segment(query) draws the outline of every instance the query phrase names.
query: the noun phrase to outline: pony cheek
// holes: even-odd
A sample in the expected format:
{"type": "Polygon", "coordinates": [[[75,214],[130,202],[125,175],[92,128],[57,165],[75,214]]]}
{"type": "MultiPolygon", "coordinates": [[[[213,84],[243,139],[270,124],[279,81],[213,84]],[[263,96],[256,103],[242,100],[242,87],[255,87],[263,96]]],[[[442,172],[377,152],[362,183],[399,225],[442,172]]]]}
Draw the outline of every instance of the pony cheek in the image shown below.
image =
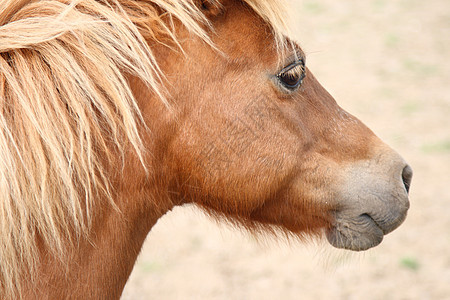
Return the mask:
{"type": "Polygon", "coordinates": [[[177,176],[178,185],[176,188],[180,190],[187,202],[195,202],[217,210],[236,210],[240,207],[242,213],[249,214],[253,210],[262,205],[264,201],[276,193],[292,169],[292,165],[286,157],[286,153],[274,151],[264,151],[264,139],[253,140],[251,144],[236,140],[219,138],[209,138],[205,135],[201,137],[190,132],[183,135],[184,139],[178,140],[173,154],[177,176]]]}

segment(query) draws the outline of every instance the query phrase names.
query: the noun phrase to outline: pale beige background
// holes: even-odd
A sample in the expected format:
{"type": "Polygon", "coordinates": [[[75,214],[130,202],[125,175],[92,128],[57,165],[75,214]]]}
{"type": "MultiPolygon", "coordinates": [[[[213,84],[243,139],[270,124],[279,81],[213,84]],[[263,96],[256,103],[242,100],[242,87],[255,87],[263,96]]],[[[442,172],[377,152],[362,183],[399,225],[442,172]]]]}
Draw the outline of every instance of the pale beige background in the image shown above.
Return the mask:
{"type": "Polygon", "coordinates": [[[298,1],[295,10],[294,34],[308,55],[307,64],[321,82],[344,108],[361,119],[383,139],[403,155],[413,167],[415,173],[411,190],[411,208],[407,220],[399,229],[388,235],[380,246],[361,254],[353,254],[332,249],[326,242],[307,245],[278,243],[269,240],[263,245],[238,230],[214,223],[194,208],[187,207],[176,209],[161,219],[151,232],[123,294],[123,299],[419,299],[450,299],[450,41],[450,0],[334,0],[298,1]]]}

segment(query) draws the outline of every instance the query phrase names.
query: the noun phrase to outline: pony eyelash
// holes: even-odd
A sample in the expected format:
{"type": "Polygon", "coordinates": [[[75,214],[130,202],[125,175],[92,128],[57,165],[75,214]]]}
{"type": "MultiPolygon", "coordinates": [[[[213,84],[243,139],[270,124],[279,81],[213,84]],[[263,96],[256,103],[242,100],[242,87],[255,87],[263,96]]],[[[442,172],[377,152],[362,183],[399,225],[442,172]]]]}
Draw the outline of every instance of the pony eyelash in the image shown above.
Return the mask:
{"type": "Polygon", "coordinates": [[[305,66],[301,63],[297,63],[299,62],[295,63],[294,63],[281,71],[278,75],[279,76],[283,75],[294,76],[298,76],[300,77],[305,75],[305,66]]]}

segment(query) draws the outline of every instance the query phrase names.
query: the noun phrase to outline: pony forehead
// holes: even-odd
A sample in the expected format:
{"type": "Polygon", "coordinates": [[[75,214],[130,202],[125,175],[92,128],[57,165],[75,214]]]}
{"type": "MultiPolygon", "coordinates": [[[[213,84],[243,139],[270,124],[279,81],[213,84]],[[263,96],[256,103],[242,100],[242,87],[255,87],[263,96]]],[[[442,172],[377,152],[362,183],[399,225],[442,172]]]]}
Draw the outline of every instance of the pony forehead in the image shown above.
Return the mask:
{"type": "Polygon", "coordinates": [[[288,10],[288,2],[284,0],[245,0],[244,2],[246,3],[261,17],[271,26],[276,36],[276,38],[280,38],[284,35],[289,35],[288,22],[289,17],[288,10]]]}
{"type": "MultiPolygon", "coordinates": [[[[288,22],[289,18],[288,9],[288,0],[154,0],[150,2],[159,7],[166,13],[171,14],[180,20],[191,32],[198,33],[198,22],[206,19],[202,11],[201,7],[208,3],[217,7],[224,7],[229,3],[244,3],[248,6],[268,24],[272,29],[277,46],[282,46],[286,45],[285,36],[289,36],[289,29],[288,22]]],[[[118,0],[122,2],[127,2],[134,1],[136,0],[118,0]]],[[[149,0],[143,0],[147,2],[149,0]]]]}
{"type": "MultiPolygon", "coordinates": [[[[237,4],[247,6],[249,13],[254,13],[262,19],[271,29],[273,36],[276,51],[278,52],[278,63],[281,64],[285,59],[289,55],[296,52],[297,45],[288,38],[291,36],[288,25],[290,17],[289,10],[289,0],[100,0],[79,0],[80,2],[99,1],[105,1],[115,3],[122,7],[127,16],[138,28],[143,37],[157,41],[161,39],[162,43],[166,43],[167,38],[172,41],[181,49],[181,42],[177,36],[172,20],[177,18],[188,31],[202,39],[215,49],[215,45],[211,40],[208,28],[214,32],[214,24],[213,20],[214,16],[221,12],[226,10],[230,5],[237,4]],[[152,20],[150,26],[148,19],[152,20]]],[[[67,0],[56,0],[59,1],[69,1],[67,0]]]]}
{"type": "MultiPolygon", "coordinates": [[[[202,25],[212,28],[213,23],[208,20],[209,15],[205,8],[209,9],[212,7],[220,11],[225,10],[231,4],[243,4],[249,7],[249,12],[252,10],[257,15],[270,27],[274,38],[275,48],[278,53],[280,64],[289,54],[297,52],[298,47],[289,37],[291,36],[288,24],[290,19],[289,6],[290,2],[287,0],[154,0],[150,2],[162,9],[162,15],[170,14],[170,16],[179,19],[184,26],[191,32],[198,36],[214,47],[214,45],[211,41],[208,34],[203,29],[202,25]]],[[[176,44],[179,44],[176,35],[169,34],[176,44]]],[[[162,33],[164,35],[168,33],[169,27],[165,26],[165,28],[162,33]]],[[[158,35],[151,34],[152,37],[158,39],[158,35]]],[[[122,1],[134,1],[132,0],[119,0],[122,1]]],[[[146,2],[149,0],[137,0],[146,2]]],[[[145,31],[142,35],[146,36],[145,31]]]]}

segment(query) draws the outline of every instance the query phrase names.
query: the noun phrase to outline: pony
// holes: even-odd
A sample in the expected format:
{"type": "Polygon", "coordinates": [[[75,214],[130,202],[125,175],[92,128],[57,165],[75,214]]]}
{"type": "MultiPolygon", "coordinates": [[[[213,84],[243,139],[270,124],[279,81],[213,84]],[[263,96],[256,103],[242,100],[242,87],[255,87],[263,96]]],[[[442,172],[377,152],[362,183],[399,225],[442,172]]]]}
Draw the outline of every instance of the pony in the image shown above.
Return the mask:
{"type": "Polygon", "coordinates": [[[247,229],[253,233],[283,234],[303,239],[325,236],[334,247],[360,251],[379,245],[384,236],[402,224],[409,207],[408,192],[413,172],[405,161],[356,118],[340,108],[307,68],[304,51],[290,38],[286,19],[287,4],[280,0],[0,0],[0,299],[119,299],[146,236],[158,219],[175,206],[193,203],[215,217],[247,229]]]}

